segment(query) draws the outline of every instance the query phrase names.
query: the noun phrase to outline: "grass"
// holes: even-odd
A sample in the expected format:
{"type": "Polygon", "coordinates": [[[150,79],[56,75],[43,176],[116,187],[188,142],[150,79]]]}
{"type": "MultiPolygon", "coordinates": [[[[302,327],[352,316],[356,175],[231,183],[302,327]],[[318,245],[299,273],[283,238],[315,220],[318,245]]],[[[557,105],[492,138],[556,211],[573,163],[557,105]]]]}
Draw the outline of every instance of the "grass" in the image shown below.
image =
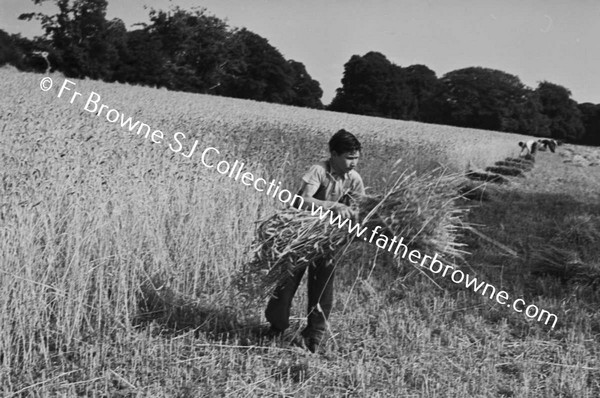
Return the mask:
{"type": "MultiPolygon", "coordinates": [[[[372,245],[355,245],[345,254],[337,276],[337,299],[322,355],[311,355],[282,343],[260,341],[255,332],[263,324],[264,303],[242,295],[234,286],[236,275],[249,260],[256,223],[279,209],[274,199],[203,167],[197,156],[187,160],[161,144],[153,144],[56,96],[56,91],[40,92],[39,76],[1,68],[1,97],[0,151],[0,395],[5,396],[382,396],[563,396],[592,397],[600,393],[598,292],[593,286],[550,275],[535,276],[528,259],[546,243],[571,251],[589,268],[598,264],[598,251],[585,242],[597,229],[597,176],[547,153],[538,154],[531,177],[492,192],[488,201],[474,204],[468,219],[490,238],[517,251],[520,256],[510,256],[489,241],[468,234],[465,240],[473,254],[462,267],[507,291],[556,313],[560,322],[554,330],[441,279],[441,289],[407,263],[399,267],[372,245]],[[573,228],[575,220],[586,228],[573,228]]],[[[222,150],[223,158],[245,161],[252,173],[281,181],[292,191],[300,174],[317,158],[331,133],[342,127],[358,134],[366,149],[359,170],[375,194],[388,185],[383,173],[398,158],[421,174],[443,162],[455,171],[464,171],[468,160],[481,167],[517,154],[521,136],[404,122],[89,81],[76,81],[80,93],[98,92],[107,105],[166,132],[185,131],[199,140],[201,148],[211,145],[222,150]]],[[[294,303],[292,332],[301,329],[306,301],[302,285],[294,303]]]]}

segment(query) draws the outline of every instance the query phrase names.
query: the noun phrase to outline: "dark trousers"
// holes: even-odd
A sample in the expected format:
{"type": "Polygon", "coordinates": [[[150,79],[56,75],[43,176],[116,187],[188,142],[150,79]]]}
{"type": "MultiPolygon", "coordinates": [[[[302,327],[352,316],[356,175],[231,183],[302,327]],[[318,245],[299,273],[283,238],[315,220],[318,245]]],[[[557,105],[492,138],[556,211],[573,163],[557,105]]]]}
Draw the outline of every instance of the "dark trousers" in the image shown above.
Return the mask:
{"type": "MultiPolygon", "coordinates": [[[[333,305],[334,281],[334,267],[333,262],[325,258],[308,265],[308,308],[307,325],[301,334],[305,337],[321,341],[327,327],[326,322],[329,317],[333,305]]],[[[266,318],[275,330],[282,331],[289,327],[289,318],[292,300],[305,272],[306,267],[300,269],[290,276],[287,281],[278,287],[269,301],[265,312],[266,318]]]]}

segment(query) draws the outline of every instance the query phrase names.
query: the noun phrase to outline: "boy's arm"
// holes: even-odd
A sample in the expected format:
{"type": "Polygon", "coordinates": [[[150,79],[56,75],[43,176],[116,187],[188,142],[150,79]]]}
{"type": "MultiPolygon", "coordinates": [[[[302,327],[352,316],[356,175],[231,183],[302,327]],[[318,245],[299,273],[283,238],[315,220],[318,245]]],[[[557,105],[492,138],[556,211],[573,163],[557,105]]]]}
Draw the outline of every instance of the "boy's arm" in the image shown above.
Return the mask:
{"type": "MultiPolygon", "coordinates": [[[[331,209],[334,213],[338,213],[344,216],[343,211],[350,208],[341,203],[336,202],[332,201],[320,200],[313,197],[316,193],[320,186],[304,182],[301,189],[302,194],[301,195],[304,200],[304,203],[302,207],[303,210],[312,210],[314,203],[314,207],[321,207],[325,209],[331,209]]],[[[350,217],[350,212],[346,216],[350,217]]]]}

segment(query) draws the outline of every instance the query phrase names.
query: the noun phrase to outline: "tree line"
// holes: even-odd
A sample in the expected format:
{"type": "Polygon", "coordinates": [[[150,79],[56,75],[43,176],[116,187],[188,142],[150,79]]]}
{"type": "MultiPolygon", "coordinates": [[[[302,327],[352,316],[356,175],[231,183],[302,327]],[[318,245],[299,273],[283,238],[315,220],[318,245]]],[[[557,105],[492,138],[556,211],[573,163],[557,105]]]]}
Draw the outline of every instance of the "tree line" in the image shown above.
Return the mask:
{"type": "MultiPolygon", "coordinates": [[[[68,77],[100,79],[105,81],[155,86],[175,90],[226,96],[365,115],[525,134],[590,145],[600,145],[600,104],[576,103],[567,88],[546,81],[540,82],[535,89],[525,86],[518,77],[502,71],[480,67],[470,67],[453,71],[439,77],[425,65],[398,66],[389,61],[383,54],[376,52],[352,56],[344,66],[342,84],[331,103],[325,108],[321,101],[323,92],[318,82],[311,77],[301,62],[287,59],[263,37],[246,29],[232,29],[222,20],[207,13],[206,9],[184,10],[178,7],[165,11],[150,9],[148,24],[140,24],[140,29],[128,31],[121,19],[106,20],[107,0],[54,0],[59,9],[56,14],[29,13],[21,15],[19,19],[40,21],[45,34],[32,40],[0,31],[0,65],[8,63],[27,71],[44,71],[47,67],[46,61],[34,52],[45,51],[53,69],[59,70],[68,77]]],[[[46,0],[32,0],[36,5],[46,0]]]]}
{"type": "MultiPolygon", "coordinates": [[[[107,21],[106,16],[107,0],[55,0],[58,10],[57,14],[27,13],[18,18],[25,20],[39,20],[45,35],[32,41],[0,31],[0,64],[10,63],[24,70],[44,71],[47,63],[41,56],[32,56],[32,50],[46,51],[53,69],[59,70],[68,77],[100,79],[109,82],[118,82],[163,87],[172,90],[211,94],[322,109],[321,97],[323,93],[318,82],[310,76],[301,62],[287,59],[264,38],[246,29],[232,29],[222,20],[207,13],[205,9],[189,11],[176,7],[166,11],[151,9],[149,13],[150,24],[139,24],[142,28],[127,32],[124,22],[117,18],[107,21]]],[[[33,0],[37,5],[45,0],[33,0]]]]}
{"type": "Polygon", "coordinates": [[[527,88],[518,77],[499,70],[480,67],[470,67],[452,71],[438,78],[435,73],[425,65],[398,66],[389,61],[382,53],[370,52],[362,56],[355,55],[346,63],[342,83],[328,109],[336,111],[398,119],[499,131],[554,138],[562,141],[592,145],[600,145],[600,104],[583,103],[579,104],[571,98],[571,93],[567,88],[546,81],[540,82],[535,89],[527,88]]]}

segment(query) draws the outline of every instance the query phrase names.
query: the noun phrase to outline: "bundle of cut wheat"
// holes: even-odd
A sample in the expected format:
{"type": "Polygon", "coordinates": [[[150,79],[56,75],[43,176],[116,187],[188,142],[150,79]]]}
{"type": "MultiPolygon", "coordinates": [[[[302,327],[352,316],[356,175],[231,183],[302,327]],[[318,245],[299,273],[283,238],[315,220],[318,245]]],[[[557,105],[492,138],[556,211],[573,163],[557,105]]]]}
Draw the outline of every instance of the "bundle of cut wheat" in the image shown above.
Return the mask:
{"type": "Polygon", "coordinates": [[[590,285],[596,287],[600,286],[600,259],[597,254],[597,243],[600,239],[600,216],[589,214],[564,216],[560,229],[557,234],[548,241],[531,247],[527,255],[526,261],[530,266],[533,275],[550,275],[561,278],[563,282],[570,282],[580,285],[590,285]]]}
{"type": "Polygon", "coordinates": [[[501,166],[491,166],[486,168],[486,171],[492,173],[498,174],[506,176],[523,176],[523,169],[519,167],[501,166]]]}
{"type": "MultiPolygon", "coordinates": [[[[418,176],[414,173],[401,175],[385,194],[365,196],[359,199],[354,205],[358,215],[354,221],[372,229],[377,225],[381,226],[379,232],[388,237],[403,238],[410,250],[416,249],[425,254],[433,255],[437,252],[441,257],[452,258],[460,257],[465,253],[458,239],[463,224],[461,217],[467,209],[457,207],[455,201],[458,197],[457,188],[463,181],[461,176],[447,174],[441,170],[436,170],[426,175],[418,176]]],[[[259,223],[256,240],[253,246],[254,260],[244,269],[247,275],[261,276],[260,293],[268,295],[294,271],[311,263],[322,256],[327,255],[335,258],[341,255],[352,242],[355,236],[350,234],[347,227],[339,228],[337,224],[331,225],[328,218],[322,220],[317,216],[312,216],[310,212],[293,209],[287,209],[279,212],[259,223]]],[[[397,255],[396,260],[401,261],[397,255]]]]}

